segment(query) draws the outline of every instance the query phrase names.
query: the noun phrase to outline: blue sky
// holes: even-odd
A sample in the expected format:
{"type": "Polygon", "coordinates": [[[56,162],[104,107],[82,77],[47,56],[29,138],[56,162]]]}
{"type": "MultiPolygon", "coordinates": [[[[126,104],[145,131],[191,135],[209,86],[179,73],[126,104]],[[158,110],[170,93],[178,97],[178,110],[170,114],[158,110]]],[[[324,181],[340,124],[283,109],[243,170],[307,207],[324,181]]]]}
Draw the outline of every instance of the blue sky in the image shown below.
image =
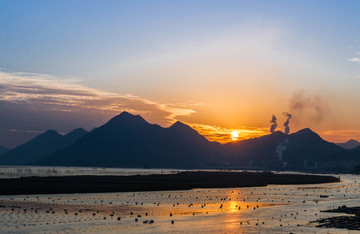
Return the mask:
{"type": "MultiPolygon", "coordinates": [[[[360,118],[360,111],[353,110],[360,100],[358,92],[360,81],[360,18],[360,1],[171,1],[64,1],[1,0],[0,5],[0,64],[3,80],[0,84],[15,87],[9,77],[17,76],[16,88],[28,83],[29,75],[38,86],[34,78],[55,81],[49,86],[64,89],[76,84],[76,89],[96,89],[96,95],[110,94],[135,96],[147,103],[153,103],[157,108],[140,108],[133,104],[122,109],[123,104],[111,105],[110,111],[101,116],[94,115],[85,127],[90,128],[103,123],[107,118],[124,109],[145,115],[149,120],[166,126],[176,119],[210,128],[233,129],[266,128],[272,113],[280,115],[284,111],[291,111],[293,107],[291,103],[300,95],[308,111],[294,109],[293,128],[297,130],[306,127],[312,127],[329,139],[340,140],[351,137],[360,137],[360,125],[353,120],[360,118]],[[343,137],[334,138],[336,131],[343,137]],[[63,88],[64,80],[69,84],[63,88]]],[[[81,125],[81,121],[30,125],[8,122],[4,120],[0,131],[40,131],[52,128],[65,132],[81,125]]],[[[3,90],[1,101],[15,103],[25,100],[31,104],[30,96],[22,95],[18,88],[5,95],[3,90]],[[9,99],[15,93],[17,98],[9,99]]],[[[45,106],[36,101],[36,109],[46,110],[45,106]]],[[[65,112],[64,108],[57,111],[65,112]]]]}
{"type": "Polygon", "coordinates": [[[53,74],[60,75],[75,75],[88,76],[98,69],[106,69],[107,64],[115,60],[122,60],[134,56],[155,53],[168,45],[181,44],[194,40],[200,40],[219,34],[244,22],[253,20],[284,25],[292,30],[287,46],[292,46],[296,43],[305,49],[312,49],[328,55],[341,55],[344,59],[350,56],[359,49],[359,32],[358,28],[360,3],[356,1],[46,1],[0,1],[0,26],[1,30],[0,47],[2,54],[0,62],[2,66],[11,70],[53,74]],[[347,51],[345,47],[354,47],[354,51],[347,51]]]}

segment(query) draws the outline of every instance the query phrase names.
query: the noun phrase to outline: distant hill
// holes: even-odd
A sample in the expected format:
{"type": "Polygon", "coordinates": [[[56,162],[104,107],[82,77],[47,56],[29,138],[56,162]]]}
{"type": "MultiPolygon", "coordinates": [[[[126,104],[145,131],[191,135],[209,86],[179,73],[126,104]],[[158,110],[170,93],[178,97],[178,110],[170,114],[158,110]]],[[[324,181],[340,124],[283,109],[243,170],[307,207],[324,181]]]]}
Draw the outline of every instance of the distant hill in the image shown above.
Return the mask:
{"type": "Polygon", "coordinates": [[[304,129],[290,135],[290,140],[288,144],[288,150],[284,151],[284,158],[286,162],[286,160],[296,168],[303,167],[306,159],[306,167],[312,167],[318,169],[323,161],[331,154],[342,151],[343,149],[333,143],[328,142],[324,140],[316,133],[307,128],[304,129]]]}
{"type": "Polygon", "coordinates": [[[64,136],[53,130],[49,130],[42,134],[27,142],[22,145],[11,150],[0,156],[0,164],[7,165],[21,165],[30,164],[43,158],[48,157],[57,151],[73,143],[77,140],[84,136],[87,132],[83,129],[79,128],[72,131],[64,136]]]}
{"type": "Polygon", "coordinates": [[[9,149],[4,147],[0,146],[0,155],[1,155],[7,152],[9,149]]]}
{"type": "Polygon", "coordinates": [[[343,150],[330,155],[326,160],[326,164],[328,168],[332,168],[332,169],[345,171],[347,172],[353,170],[356,166],[360,165],[360,146],[353,149],[348,150],[344,149],[343,150]]]}
{"type": "Polygon", "coordinates": [[[221,144],[210,142],[196,131],[190,127],[180,122],[177,122],[169,128],[164,128],[158,125],[146,122],[141,116],[124,112],[113,118],[104,125],[95,129],[73,144],[57,152],[50,157],[39,161],[39,165],[86,166],[133,167],[162,167],[185,168],[196,168],[216,162],[219,155],[218,150],[221,144]]]}
{"type": "Polygon", "coordinates": [[[360,146],[360,142],[359,142],[355,140],[352,139],[344,143],[337,143],[335,144],[345,149],[353,149],[359,146],[360,146]]]}
{"type": "Polygon", "coordinates": [[[295,133],[288,135],[278,131],[270,135],[266,135],[261,137],[232,143],[228,143],[224,145],[224,151],[225,155],[229,155],[232,164],[236,164],[260,167],[277,168],[286,167],[290,169],[315,168],[331,154],[341,151],[342,148],[324,140],[317,134],[308,128],[306,128],[295,133]]]}

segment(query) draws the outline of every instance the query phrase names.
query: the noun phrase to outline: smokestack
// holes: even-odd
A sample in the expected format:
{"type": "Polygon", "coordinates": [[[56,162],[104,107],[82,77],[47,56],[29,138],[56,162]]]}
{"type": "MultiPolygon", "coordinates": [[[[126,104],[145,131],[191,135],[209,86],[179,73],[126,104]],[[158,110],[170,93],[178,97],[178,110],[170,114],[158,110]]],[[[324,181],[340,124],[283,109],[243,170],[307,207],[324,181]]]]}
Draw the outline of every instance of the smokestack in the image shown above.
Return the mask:
{"type": "Polygon", "coordinates": [[[273,115],[271,120],[270,123],[272,123],[272,124],[270,128],[270,132],[273,133],[274,133],[277,127],[277,119],[275,115],[273,115]]]}
{"type": "Polygon", "coordinates": [[[284,123],[285,130],[285,134],[288,135],[290,131],[289,124],[289,122],[292,117],[292,115],[286,112],[282,113],[287,117],[287,119],[284,123]]]}

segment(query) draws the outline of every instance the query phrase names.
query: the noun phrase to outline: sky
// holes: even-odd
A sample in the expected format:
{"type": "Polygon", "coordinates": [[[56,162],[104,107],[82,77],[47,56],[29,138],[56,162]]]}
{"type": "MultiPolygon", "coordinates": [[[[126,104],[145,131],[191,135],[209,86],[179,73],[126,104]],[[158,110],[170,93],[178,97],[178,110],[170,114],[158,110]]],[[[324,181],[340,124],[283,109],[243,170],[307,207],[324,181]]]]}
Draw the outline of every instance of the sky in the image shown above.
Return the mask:
{"type": "Polygon", "coordinates": [[[284,131],[285,112],[291,113],[290,133],[309,127],[325,139],[334,142],[342,142],[352,139],[360,140],[360,42],[360,1],[311,0],[235,1],[156,1],[64,0],[60,1],[22,0],[0,0],[0,146],[14,147],[49,129],[53,129],[64,134],[79,126],[89,130],[105,123],[114,116],[124,111],[143,116],[147,121],[167,127],[178,120],[190,125],[210,140],[216,140],[223,143],[233,141],[230,132],[238,132],[238,140],[269,134],[270,122],[273,113],[278,118],[278,130],[284,131]]]}

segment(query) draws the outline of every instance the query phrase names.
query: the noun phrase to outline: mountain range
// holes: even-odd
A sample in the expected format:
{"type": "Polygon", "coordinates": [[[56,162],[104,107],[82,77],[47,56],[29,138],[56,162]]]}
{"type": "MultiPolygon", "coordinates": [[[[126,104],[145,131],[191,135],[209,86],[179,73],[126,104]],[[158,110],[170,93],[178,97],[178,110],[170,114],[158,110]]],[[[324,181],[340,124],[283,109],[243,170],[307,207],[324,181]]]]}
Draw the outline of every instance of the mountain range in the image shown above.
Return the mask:
{"type": "Polygon", "coordinates": [[[54,130],[49,130],[29,141],[20,146],[8,151],[0,156],[0,164],[5,165],[24,165],[31,164],[37,161],[50,156],[57,151],[70,145],[82,137],[87,133],[84,129],[78,128],[65,135],[60,134],[54,130]]]}
{"type": "Polygon", "coordinates": [[[357,147],[349,150],[343,150],[339,152],[329,155],[325,163],[326,167],[332,170],[337,171],[342,171],[347,172],[351,171],[356,167],[360,166],[360,146],[357,147]]]}
{"type": "Polygon", "coordinates": [[[274,133],[256,138],[223,144],[209,141],[188,125],[178,122],[167,128],[154,124],[150,124],[140,116],[124,112],[110,120],[105,124],[88,132],[82,129],[78,129],[64,136],[52,130],[45,132],[32,140],[0,156],[0,164],[23,164],[55,166],[86,166],[109,167],[172,168],[246,168],[296,170],[324,170],[338,168],[338,162],[348,158],[354,167],[360,164],[360,147],[350,150],[345,149],[333,143],[327,142],[309,128],[304,129],[288,135],[278,131],[274,133]]]}
{"type": "Polygon", "coordinates": [[[231,158],[231,164],[253,166],[265,168],[279,168],[286,167],[290,169],[313,168],[318,168],[321,162],[325,160],[330,155],[343,150],[342,148],[324,140],[317,134],[308,128],[306,128],[295,133],[287,135],[279,131],[272,134],[252,139],[245,140],[237,142],[228,143],[224,145],[226,156],[231,158]]]}
{"type": "Polygon", "coordinates": [[[148,123],[140,116],[124,112],[113,118],[104,125],[90,132],[75,143],[57,152],[50,157],[39,161],[40,165],[84,166],[106,166],[129,167],[165,167],[188,168],[199,168],[205,163],[210,163],[217,158],[217,149],[221,144],[210,142],[204,137],[190,127],[178,121],[169,128],[164,128],[158,125],[148,123]]]}
{"type": "Polygon", "coordinates": [[[335,144],[345,149],[349,149],[347,150],[353,149],[359,146],[360,146],[360,142],[357,141],[353,139],[350,140],[344,143],[337,143],[335,144]]]}

